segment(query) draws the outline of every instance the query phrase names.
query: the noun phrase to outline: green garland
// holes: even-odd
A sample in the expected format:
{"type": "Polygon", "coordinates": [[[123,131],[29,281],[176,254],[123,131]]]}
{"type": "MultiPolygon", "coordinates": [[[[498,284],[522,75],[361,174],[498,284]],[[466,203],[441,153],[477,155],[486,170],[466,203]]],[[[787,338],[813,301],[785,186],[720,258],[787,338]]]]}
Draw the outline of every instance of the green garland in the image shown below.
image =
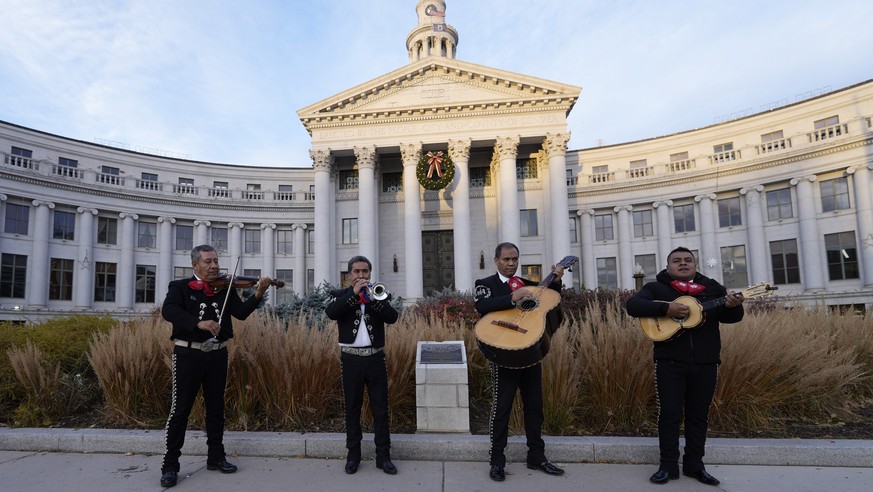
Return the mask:
{"type": "Polygon", "coordinates": [[[454,164],[447,152],[437,151],[439,152],[428,152],[421,157],[416,169],[416,175],[419,182],[425,189],[432,190],[439,190],[444,188],[450,184],[453,180],[455,172],[454,164]],[[435,169],[431,173],[431,177],[428,177],[428,172],[431,167],[430,163],[432,159],[437,159],[439,168],[443,176],[440,177],[435,169]]]}

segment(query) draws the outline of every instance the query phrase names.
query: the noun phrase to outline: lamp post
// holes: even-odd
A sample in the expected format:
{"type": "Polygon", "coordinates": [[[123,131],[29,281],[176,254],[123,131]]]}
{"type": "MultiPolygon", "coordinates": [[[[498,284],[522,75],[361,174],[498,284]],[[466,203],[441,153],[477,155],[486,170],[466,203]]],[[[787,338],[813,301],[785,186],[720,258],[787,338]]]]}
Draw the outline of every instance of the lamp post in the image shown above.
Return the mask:
{"type": "Polygon", "coordinates": [[[638,291],[642,288],[645,275],[643,268],[639,264],[635,264],[632,277],[633,276],[635,284],[635,290],[638,291]]]}

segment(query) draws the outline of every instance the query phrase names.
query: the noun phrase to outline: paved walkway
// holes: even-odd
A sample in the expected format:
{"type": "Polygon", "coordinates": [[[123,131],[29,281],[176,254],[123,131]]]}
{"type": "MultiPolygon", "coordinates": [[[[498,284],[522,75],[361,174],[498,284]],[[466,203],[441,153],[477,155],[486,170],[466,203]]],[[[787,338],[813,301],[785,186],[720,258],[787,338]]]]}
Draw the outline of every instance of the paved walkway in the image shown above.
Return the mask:
{"type": "MultiPolygon", "coordinates": [[[[873,441],[710,439],[708,447],[707,470],[723,482],[717,489],[683,476],[660,489],[647,481],[656,468],[658,443],[653,438],[546,437],[549,458],[566,469],[566,475],[557,478],[524,467],[524,444],[518,436],[511,439],[506,482],[498,483],[488,479],[487,436],[453,435],[393,435],[392,455],[400,473],[392,477],[375,468],[370,448],[356,476],[344,474],[344,435],[332,434],[260,433],[228,432],[225,440],[230,460],[241,469],[235,474],[226,475],[205,469],[205,437],[199,432],[190,432],[182,458],[180,481],[173,491],[196,490],[215,492],[248,490],[265,491],[417,491],[426,492],[525,491],[614,491],[661,490],[682,491],[704,490],[749,491],[869,491],[873,482],[873,441]]],[[[159,483],[163,432],[95,429],[0,429],[0,491],[161,491],[159,483]]]]}

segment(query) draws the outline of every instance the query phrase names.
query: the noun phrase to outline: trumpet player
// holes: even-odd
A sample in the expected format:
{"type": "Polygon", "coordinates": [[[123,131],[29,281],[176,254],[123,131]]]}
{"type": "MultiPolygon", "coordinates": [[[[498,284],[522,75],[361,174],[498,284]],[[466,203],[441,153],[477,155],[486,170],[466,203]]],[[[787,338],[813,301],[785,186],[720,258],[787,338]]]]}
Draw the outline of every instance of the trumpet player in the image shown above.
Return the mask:
{"type": "Polygon", "coordinates": [[[384,291],[384,286],[374,289],[370,287],[371,263],[365,256],[354,256],[347,262],[351,285],[344,289],[333,291],[325,310],[328,317],[337,321],[339,332],[340,360],[345,411],[347,459],[344,470],[348,474],[355,474],[360,464],[362,433],[360,419],[365,385],[368,391],[374,424],[376,455],[376,467],[393,476],[398,472],[390,457],[390,438],[388,414],[388,382],[386,362],[384,351],[385,337],[385,325],[394,323],[398,318],[398,312],[390,305],[388,292],[373,292],[375,290],[384,291]]]}

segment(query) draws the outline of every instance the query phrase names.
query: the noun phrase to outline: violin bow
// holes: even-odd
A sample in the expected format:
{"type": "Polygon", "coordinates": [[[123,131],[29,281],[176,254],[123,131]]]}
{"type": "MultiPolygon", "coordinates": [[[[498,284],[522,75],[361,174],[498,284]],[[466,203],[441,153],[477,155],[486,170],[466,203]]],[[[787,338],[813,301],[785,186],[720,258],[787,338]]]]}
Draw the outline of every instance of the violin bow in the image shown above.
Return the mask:
{"type": "Polygon", "coordinates": [[[236,264],[232,273],[231,274],[228,285],[228,292],[225,297],[222,307],[219,313],[219,318],[218,322],[220,326],[223,316],[230,295],[229,293],[231,288],[233,288],[233,281],[241,259],[239,255],[236,264]]]}

